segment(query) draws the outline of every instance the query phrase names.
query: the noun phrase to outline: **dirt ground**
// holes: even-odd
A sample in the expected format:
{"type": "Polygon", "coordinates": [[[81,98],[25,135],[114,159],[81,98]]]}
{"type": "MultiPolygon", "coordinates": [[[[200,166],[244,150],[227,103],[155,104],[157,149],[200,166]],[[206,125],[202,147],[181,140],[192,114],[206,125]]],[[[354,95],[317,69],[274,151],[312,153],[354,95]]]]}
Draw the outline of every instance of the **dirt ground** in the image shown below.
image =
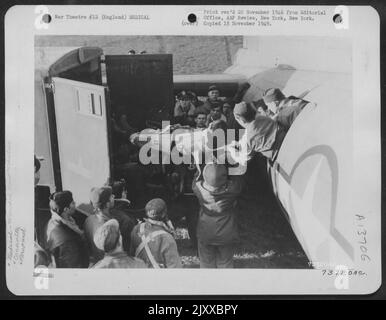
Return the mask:
{"type": "MultiPolygon", "coordinates": [[[[242,194],[239,200],[239,209],[238,222],[240,237],[240,243],[236,246],[235,263],[235,268],[309,268],[307,258],[278,204],[276,199],[270,189],[267,176],[264,171],[263,162],[259,161],[258,166],[248,172],[247,188],[242,194]]],[[[197,214],[199,210],[198,202],[194,196],[185,196],[174,203],[169,210],[169,214],[177,229],[177,243],[185,268],[199,268],[199,261],[197,251],[189,238],[188,225],[189,216],[197,214]]]]}

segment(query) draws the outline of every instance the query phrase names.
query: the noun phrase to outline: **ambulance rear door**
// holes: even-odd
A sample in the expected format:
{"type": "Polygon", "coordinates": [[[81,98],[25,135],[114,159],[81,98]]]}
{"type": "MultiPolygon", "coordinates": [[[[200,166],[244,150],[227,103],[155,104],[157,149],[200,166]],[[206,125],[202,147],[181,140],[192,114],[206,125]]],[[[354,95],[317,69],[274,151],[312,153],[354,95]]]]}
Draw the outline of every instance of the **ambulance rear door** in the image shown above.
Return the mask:
{"type": "Polygon", "coordinates": [[[57,77],[52,77],[51,86],[54,101],[50,114],[53,115],[50,120],[51,132],[56,132],[57,142],[55,153],[57,162],[56,172],[60,172],[59,186],[57,188],[71,191],[77,204],[89,203],[89,195],[91,187],[100,187],[108,181],[111,173],[111,166],[109,144],[109,127],[108,98],[108,91],[106,87],[57,77]]]}

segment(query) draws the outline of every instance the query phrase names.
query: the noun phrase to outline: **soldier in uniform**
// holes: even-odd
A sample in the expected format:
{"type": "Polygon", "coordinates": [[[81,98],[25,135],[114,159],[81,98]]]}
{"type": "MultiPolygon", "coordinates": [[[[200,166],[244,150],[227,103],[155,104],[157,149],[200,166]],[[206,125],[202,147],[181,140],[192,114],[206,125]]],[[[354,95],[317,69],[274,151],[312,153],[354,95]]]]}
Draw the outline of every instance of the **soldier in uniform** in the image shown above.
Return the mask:
{"type": "Polygon", "coordinates": [[[200,209],[197,228],[198,248],[201,268],[233,268],[233,262],[234,246],[239,241],[236,219],[236,204],[237,198],[242,190],[243,180],[243,176],[238,175],[228,176],[227,166],[220,164],[213,164],[205,165],[202,176],[197,180],[193,180],[193,190],[200,204],[200,209]]]}
{"type": "Polygon", "coordinates": [[[208,115],[214,107],[217,106],[222,107],[223,102],[219,99],[220,95],[219,89],[215,85],[211,85],[208,89],[208,97],[206,101],[205,101],[203,105],[196,108],[197,111],[204,112],[208,115]]]}
{"type": "Polygon", "coordinates": [[[283,140],[286,132],[281,128],[277,122],[269,117],[261,115],[257,115],[253,107],[249,103],[241,102],[235,106],[234,111],[235,119],[246,131],[241,138],[239,143],[235,143],[235,145],[246,146],[245,160],[249,160],[257,153],[261,153],[266,157],[274,160],[283,140]]]}
{"type": "Polygon", "coordinates": [[[131,236],[131,255],[139,258],[144,261],[151,268],[182,268],[182,263],[178,251],[176,242],[174,238],[174,229],[167,215],[167,207],[165,202],[159,197],[148,202],[145,208],[147,217],[144,222],[137,225],[133,230],[131,236]]]}
{"type": "Polygon", "coordinates": [[[106,222],[114,217],[117,221],[118,220],[123,240],[123,248],[128,252],[130,248],[130,235],[136,221],[130,217],[123,211],[114,207],[115,203],[111,187],[104,187],[100,188],[92,188],[90,194],[90,200],[94,208],[94,213],[87,218],[84,224],[85,237],[86,237],[91,255],[94,259],[95,262],[103,258],[104,252],[97,248],[94,242],[94,235],[97,229],[106,222]]]}
{"type": "Polygon", "coordinates": [[[204,112],[197,112],[196,110],[195,115],[195,128],[198,129],[203,130],[207,128],[206,123],[207,118],[207,114],[204,112]]]}
{"type": "Polygon", "coordinates": [[[275,88],[271,88],[266,91],[263,96],[264,102],[268,108],[273,114],[272,118],[276,119],[276,120],[281,126],[286,132],[303,109],[309,102],[292,96],[287,98],[279,89],[275,88]]]}
{"type": "Polygon", "coordinates": [[[85,242],[84,243],[83,232],[78,226],[72,216],[75,212],[75,204],[70,191],[63,191],[52,194],[50,197],[51,218],[47,226],[47,250],[53,257],[56,268],[87,268],[89,263],[89,258],[85,242]]]}
{"type": "Polygon", "coordinates": [[[183,91],[181,93],[177,95],[177,101],[175,106],[174,113],[175,122],[180,124],[183,125],[193,125],[194,123],[195,107],[193,103],[193,99],[194,97],[191,93],[183,91]]]}
{"type": "Polygon", "coordinates": [[[122,243],[122,237],[120,231],[120,225],[116,219],[110,219],[97,229],[94,235],[94,242],[97,248],[104,252],[104,258],[95,264],[92,268],[100,269],[103,268],[118,268],[122,269],[129,268],[147,268],[146,264],[142,260],[128,256],[127,252],[124,251],[122,243]]]}

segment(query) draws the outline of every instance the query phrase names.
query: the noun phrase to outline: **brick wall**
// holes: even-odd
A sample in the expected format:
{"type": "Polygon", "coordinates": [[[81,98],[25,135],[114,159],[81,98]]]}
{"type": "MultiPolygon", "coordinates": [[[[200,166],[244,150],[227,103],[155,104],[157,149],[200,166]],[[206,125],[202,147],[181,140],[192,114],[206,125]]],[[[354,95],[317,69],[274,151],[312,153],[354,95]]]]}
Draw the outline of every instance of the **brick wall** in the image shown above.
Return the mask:
{"type": "Polygon", "coordinates": [[[103,49],[105,54],[126,54],[131,48],[139,52],[145,49],[147,53],[169,53],[173,54],[173,65],[175,74],[202,74],[221,73],[232,64],[232,60],[237,50],[242,47],[243,40],[243,36],[230,36],[228,37],[220,36],[135,36],[37,36],[35,39],[35,46],[42,50],[46,47],[66,47],[97,46],[103,49]]]}

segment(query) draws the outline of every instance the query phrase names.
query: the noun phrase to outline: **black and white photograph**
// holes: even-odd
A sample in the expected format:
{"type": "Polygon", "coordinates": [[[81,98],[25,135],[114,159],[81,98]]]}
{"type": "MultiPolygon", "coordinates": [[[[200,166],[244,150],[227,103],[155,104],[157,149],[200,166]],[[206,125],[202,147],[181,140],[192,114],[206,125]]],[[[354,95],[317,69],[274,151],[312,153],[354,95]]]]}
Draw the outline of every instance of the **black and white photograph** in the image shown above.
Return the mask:
{"type": "MultiPolygon", "coordinates": [[[[115,32],[119,25],[104,33],[103,25],[128,18],[125,14],[86,14],[84,30],[75,31],[83,15],[59,13],[53,5],[49,16],[43,15],[47,31],[38,29],[28,43],[33,45],[28,69],[34,79],[25,95],[29,97],[30,119],[23,115],[29,133],[25,140],[34,157],[34,186],[31,192],[29,228],[15,225],[15,207],[7,213],[8,243],[7,266],[28,264],[38,290],[56,281],[66,283],[67,271],[70,285],[66,290],[58,284],[53,292],[83,292],[100,294],[104,289],[91,280],[100,271],[109,282],[126,272],[134,287],[134,293],[147,294],[231,292],[231,285],[221,283],[240,276],[238,290],[243,293],[272,293],[372,291],[378,282],[380,262],[380,167],[379,128],[373,126],[380,108],[375,61],[369,50],[372,37],[358,41],[352,29],[334,27],[338,20],[328,19],[330,28],[324,35],[317,22],[309,24],[310,31],[257,32],[258,15],[270,17],[274,28],[279,15],[284,21],[321,19],[335,12],[333,7],[302,10],[246,9],[240,5],[234,18],[229,18],[231,11],[203,9],[197,21],[177,25],[182,31],[170,32],[171,22],[159,30],[135,32],[115,32]],[[163,271],[171,288],[148,289],[146,281],[140,289],[138,282],[148,274],[155,278],[163,271]],[[230,32],[225,21],[220,32],[212,32],[221,19],[231,20],[235,28],[249,28],[242,20],[257,22],[245,32],[230,32]],[[195,24],[207,26],[206,33],[191,31],[195,24]],[[188,277],[196,285],[184,290],[183,279],[188,277]],[[101,24],[98,32],[91,32],[88,24],[101,24]],[[71,20],[77,20],[68,31],[65,25],[71,20]],[[184,34],[184,26],[190,23],[190,29],[184,34]],[[259,278],[262,287],[253,286],[259,278]],[[369,277],[368,287],[361,284],[369,277]],[[24,241],[29,249],[24,252],[24,241]]],[[[22,126],[17,125],[8,132],[20,140],[22,126]]],[[[358,12],[350,9],[350,28],[357,22],[358,12]]],[[[7,110],[10,121],[18,121],[20,112],[7,110]]],[[[24,100],[21,80],[17,80],[17,94],[24,100]]],[[[9,206],[19,198],[17,193],[8,194],[9,206]]],[[[20,161],[32,162],[32,155],[26,152],[20,161]]],[[[7,145],[22,155],[14,140],[7,145]]],[[[14,65],[15,70],[20,78],[23,67],[14,65]]],[[[8,164],[17,156],[9,153],[8,164]]],[[[158,14],[148,8],[149,17],[158,14]]],[[[115,290],[112,281],[107,294],[115,290]]],[[[345,18],[348,13],[343,8],[340,14],[345,18]]]]}

